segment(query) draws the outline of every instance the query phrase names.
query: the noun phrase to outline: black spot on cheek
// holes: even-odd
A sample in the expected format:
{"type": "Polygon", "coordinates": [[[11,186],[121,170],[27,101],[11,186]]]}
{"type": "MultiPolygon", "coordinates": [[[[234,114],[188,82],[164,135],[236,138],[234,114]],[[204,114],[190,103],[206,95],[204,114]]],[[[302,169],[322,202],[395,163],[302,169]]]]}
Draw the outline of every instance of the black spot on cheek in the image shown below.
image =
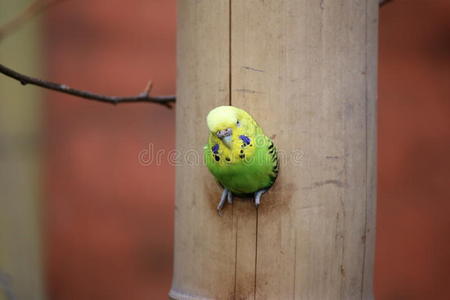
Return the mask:
{"type": "Polygon", "coordinates": [[[241,149],[240,152],[241,153],[245,152],[241,149]]]}
{"type": "Polygon", "coordinates": [[[242,159],[245,158],[245,154],[241,154],[238,156],[242,159]]]}
{"type": "Polygon", "coordinates": [[[216,155],[214,157],[216,161],[219,161],[220,159],[220,157],[216,155]]]}
{"type": "Polygon", "coordinates": [[[226,157],[226,161],[230,161],[230,158],[228,157],[226,157]]]}

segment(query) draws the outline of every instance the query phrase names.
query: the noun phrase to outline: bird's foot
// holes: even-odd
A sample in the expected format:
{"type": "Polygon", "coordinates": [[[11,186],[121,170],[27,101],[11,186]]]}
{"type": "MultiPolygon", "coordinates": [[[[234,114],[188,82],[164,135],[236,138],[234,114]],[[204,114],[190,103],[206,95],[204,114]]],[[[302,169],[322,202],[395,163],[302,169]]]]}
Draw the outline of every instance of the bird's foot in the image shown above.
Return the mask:
{"type": "Polygon", "coordinates": [[[226,200],[231,204],[233,199],[233,197],[232,192],[225,188],[222,193],[220,201],[217,207],[217,211],[220,217],[221,215],[222,217],[222,209],[224,205],[226,200]]]}
{"type": "Polygon", "coordinates": [[[255,206],[258,207],[260,205],[261,197],[265,192],[267,192],[268,189],[263,189],[259,190],[254,194],[255,206]]]}
{"type": "Polygon", "coordinates": [[[233,200],[233,195],[231,191],[228,191],[227,200],[229,204],[232,204],[233,200]]]}

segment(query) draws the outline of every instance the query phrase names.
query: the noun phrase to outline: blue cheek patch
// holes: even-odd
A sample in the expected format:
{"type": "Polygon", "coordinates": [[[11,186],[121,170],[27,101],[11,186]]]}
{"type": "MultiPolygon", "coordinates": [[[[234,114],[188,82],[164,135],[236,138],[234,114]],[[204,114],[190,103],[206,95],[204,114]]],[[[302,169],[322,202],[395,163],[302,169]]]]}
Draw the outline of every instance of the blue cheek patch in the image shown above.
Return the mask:
{"type": "Polygon", "coordinates": [[[240,135],[239,138],[247,145],[249,145],[251,141],[250,138],[244,135],[240,135]]]}
{"type": "Polygon", "coordinates": [[[217,144],[216,144],[211,148],[213,149],[211,149],[214,154],[218,154],[219,145],[217,144]]]}

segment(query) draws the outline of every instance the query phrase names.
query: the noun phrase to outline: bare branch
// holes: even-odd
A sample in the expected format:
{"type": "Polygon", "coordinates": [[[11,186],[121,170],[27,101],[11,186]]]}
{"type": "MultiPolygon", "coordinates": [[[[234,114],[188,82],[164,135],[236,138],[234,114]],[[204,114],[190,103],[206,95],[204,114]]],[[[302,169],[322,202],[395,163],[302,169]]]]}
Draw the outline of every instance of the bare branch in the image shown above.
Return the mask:
{"type": "Polygon", "coordinates": [[[384,5],[389,3],[393,1],[394,0],[379,0],[379,3],[380,7],[384,6],[384,5]]]}
{"type": "Polygon", "coordinates": [[[160,104],[170,109],[172,107],[171,103],[174,103],[176,100],[175,96],[161,96],[151,97],[150,94],[152,85],[150,80],[143,92],[136,96],[128,97],[107,96],[81,90],[73,89],[66,85],[43,80],[27,76],[19,73],[0,64],[0,72],[6,76],[14,79],[18,81],[23,85],[29,84],[56,91],[87,99],[107,103],[113,104],[139,102],[146,102],[160,104]]]}
{"type": "Polygon", "coordinates": [[[0,26],[0,42],[4,38],[9,34],[10,34],[16,30],[22,25],[31,19],[51,6],[61,2],[65,0],[34,0],[21,12],[8,22],[0,26]]]}

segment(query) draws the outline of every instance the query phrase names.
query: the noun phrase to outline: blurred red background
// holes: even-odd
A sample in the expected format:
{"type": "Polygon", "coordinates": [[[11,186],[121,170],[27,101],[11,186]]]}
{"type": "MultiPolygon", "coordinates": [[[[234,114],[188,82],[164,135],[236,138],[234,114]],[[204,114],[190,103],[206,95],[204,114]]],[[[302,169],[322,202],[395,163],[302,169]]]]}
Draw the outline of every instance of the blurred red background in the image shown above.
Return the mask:
{"type": "Polygon", "coordinates": [[[389,300],[404,299],[450,299],[450,112],[450,0],[420,1],[396,0],[380,9],[379,62],[378,148],[378,175],[377,228],[375,287],[377,299],[389,300]]]}
{"type": "MultiPolygon", "coordinates": [[[[116,107],[84,101],[48,91],[45,106],[46,157],[45,178],[46,190],[45,223],[47,287],[50,299],[166,299],[171,284],[173,232],[174,168],[167,160],[167,152],[174,148],[174,111],[157,105],[141,104],[120,105],[116,107]],[[152,143],[154,151],[166,151],[160,164],[143,165],[137,157],[141,151],[149,148],[152,143]]],[[[376,298],[384,300],[415,299],[450,299],[450,104],[450,0],[419,1],[396,0],[380,10],[379,106],[378,195],[375,289],[376,298]]],[[[67,1],[46,11],[45,42],[47,78],[73,86],[110,95],[133,95],[142,91],[150,78],[154,83],[153,95],[174,94],[175,87],[175,1],[154,1],[85,0],[81,1],[67,1]]]]}
{"type": "MultiPolygon", "coordinates": [[[[152,143],[154,151],[174,149],[174,111],[158,105],[142,104],[127,104],[114,107],[106,104],[91,103],[57,93],[49,92],[45,110],[46,156],[46,218],[45,229],[48,291],[50,299],[166,299],[171,282],[172,262],[174,189],[174,169],[165,158],[160,164],[142,165],[137,156],[152,143]]],[[[69,85],[109,95],[136,95],[144,90],[148,80],[154,81],[153,95],[175,94],[175,1],[155,1],[85,0],[80,1],[66,1],[46,11],[45,44],[48,78],[69,85]]]]}

